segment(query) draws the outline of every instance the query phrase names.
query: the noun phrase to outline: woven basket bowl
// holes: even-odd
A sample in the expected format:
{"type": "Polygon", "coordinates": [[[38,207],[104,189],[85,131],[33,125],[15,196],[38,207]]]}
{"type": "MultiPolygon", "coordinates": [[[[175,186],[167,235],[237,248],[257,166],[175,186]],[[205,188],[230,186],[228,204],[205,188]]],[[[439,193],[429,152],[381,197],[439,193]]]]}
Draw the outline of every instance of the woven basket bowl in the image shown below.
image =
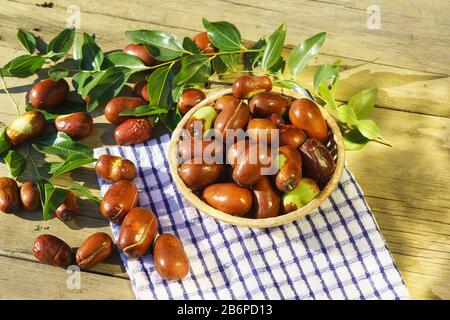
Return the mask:
{"type": "MultiPolygon", "coordinates": [[[[325,144],[335,160],[336,166],[334,173],[327,185],[321,191],[317,197],[303,207],[289,213],[270,218],[257,219],[233,216],[212,207],[201,199],[187,187],[179,175],[178,170],[179,165],[177,160],[178,148],[178,142],[183,129],[194,112],[200,108],[206,106],[211,105],[220,97],[231,92],[231,87],[211,95],[190,110],[181,120],[173,133],[169,144],[168,155],[170,170],[172,176],[178,189],[187,200],[200,211],[210,216],[223,222],[242,227],[265,228],[278,226],[292,222],[311,213],[322,204],[336,188],[342,174],[344,166],[344,146],[342,136],[336,123],[328,113],[321,107],[321,111],[329,127],[329,135],[325,144]]],[[[306,96],[290,90],[284,90],[274,87],[272,91],[295,98],[305,98],[306,96]]]]}

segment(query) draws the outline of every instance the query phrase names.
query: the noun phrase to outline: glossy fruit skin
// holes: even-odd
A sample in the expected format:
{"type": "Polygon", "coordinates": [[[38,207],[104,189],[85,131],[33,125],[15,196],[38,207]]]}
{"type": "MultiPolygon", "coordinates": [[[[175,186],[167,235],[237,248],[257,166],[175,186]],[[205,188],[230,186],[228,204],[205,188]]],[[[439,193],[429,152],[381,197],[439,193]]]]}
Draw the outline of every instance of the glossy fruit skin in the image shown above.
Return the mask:
{"type": "Polygon", "coordinates": [[[222,134],[224,141],[227,139],[227,135],[233,132],[227,132],[227,130],[231,130],[244,129],[249,121],[250,115],[250,111],[248,106],[245,102],[241,101],[238,105],[231,105],[220,112],[216,119],[214,123],[214,128],[217,132],[222,134]]]}
{"type": "Polygon", "coordinates": [[[278,149],[279,157],[285,158],[278,171],[276,178],[276,187],[282,192],[287,192],[293,190],[298,184],[302,177],[302,160],[300,155],[298,151],[288,146],[283,146],[278,149]]]}
{"type": "Polygon", "coordinates": [[[289,106],[289,100],[279,94],[272,92],[262,92],[253,96],[249,103],[250,110],[253,117],[260,118],[265,118],[270,116],[274,113],[282,115],[288,110],[289,106]]]}
{"type": "Polygon", "coordinates": [[[93,267],[106,259],[110,256],[114,249],[114,242],[108,234],[101,232],[97,232],[88,237],[80,246],[77,251],[76,256],[76,261],[79,266],[84,269],[89,269],[93,267]]]}
{"type": "Polygon", "coordinates": [[[163,279],[171,281],[177,281],[182,279],[188,274],[190,265],[189,260],[185,252],[182,244],[179,238],[172,234],[161,234],[156,239],[153,252],[154,264],[156,270],[163,279]]]}
{"type": "Polygon", "coordinates": [[[141,60],[143,61],[146,66],[153,66],[157,64],[159,62],[155,59],[154,59],[144,45],[138,44],[130,44],[126,46],[125,46],[123,50],[123,52],[124,52],[137,57],[141,60]]]}
{"type": "Polygon", "coordinates": [[[136,176],[136,167],[133,162],[127,159],[116,156],[104,154],[99,157],[95,165],[95,170],[96,174],[106,180],[111,182],[115,182],[121,180],[133,180],[136,176]]]}
{"type": "Polygon", "coordinates": [[[178,152],[179,162],[182,163],[188,160],[195,158],[203,158],[206,162],[210,163],[209,161],[214,159],[216,155],[221,155],[223,151],[223,143],[217,140],[195,139],[191,138],[188,134],[178,141],[178,152]]]}
{"type": "Polygon", "coordinates": [[[141,117],[143,118],[133,118],[129,119],[117,126],[114,132],[115,137],[116,141],[119,145],[129,145],[142,143],[150,139],[152,130],[152,125],[151,121],[147,118],[141,117]]]}
{"type": "Polygon", "coordinates": [[[184,90],[182,94],[178,103],[178,107],[181,114],[186,114],[188,111],[199,103],[206,98],[206,96],[204,92],[198,89],[194,88],[189,88],[184,90]]]}
{"type": "Polygon", "coordinates": [[[63,203],[59,206],[55,212],[55,214],[61,221],[66,222],[67,222],[75,218],[78,212],[78,208],[76,196],[70,191],[66,191],[66,197],[63,203]]]}
{"type": "Polygon", "coordinates": [[[252,203],[253,199],[250,190],[241,187],[234,183],[219,183],[211,185],[204,189],[202,196],[206,203],[218,210],[220,210],[234,216],[242,216],[249,212],[252,207],[252,203]]]}
{"type": "Polygon", "coordinates": [[[33,108],[46,110],[51,109],[57,106],[63,102],[67,96],[69,92],[69,86],[65,79],[61,79],[55,82],[50,78],[41,81],[34,85],[31,90],[29,94],[29,100],[33,108]]]}
{"type": "Polygon", "coordinates": [[[289,111],[289,118],[292,124],[298,128],[305,131],[309,138],[314,138],[322,142],[327,138],[328,134],[328,127],[324,118],[319,108],[315,102],[309,99],[304,98],[298,99],[293,102],[289,111]]]}
{"type": "Polygon", "coordinates": [[[45,130],[46,122],[45,118],[40,111],[33,110],[31,111],[27,111],[10,123],[6,129],[6,135],[8,140],[11,144],[15,146],[19,145],[40,135],[45,130]]]}
{"type": "Polygon", "coordinates": [[[269,91],[272,89],[272,82],[270,78],[266,76],[254,76],[244,75],[237,78],[234,82],[232,88],[232,92],[234,96],[239,99],[248,99],[260,92],[269,91]]]}
{"type": "Polygon", "coordinates": [[[283,194],[283,212],[288,213],[294,211],[304,206],[314,199],[320,192],[320,190],[316,182],[309,178],[302,178],[296,188],[291,191],[287,193],[283,194]]]}
{"type": "Polygon", "coordinates": [[[58,131],[63,132],[69,135],[72,139],[76,140],[80,140],[90,136],[93,130],[93,119],[87,112],[82,112],[70,113],[72,114],[58,116],[55,120],[55,126],[58,131]]]}
{"type": "Polygon", "coordinates": [[[19,207],[19,188],[16,181],[14,179],[7,177],[0,177],[0,211],[7,213],[13,213],[18,211],[19,207]]]}
{"type": "Polygon", "coordinates": [[[329,180],[333,174],[336,166],[332,156],[328,150],[321,142],[314,138],[310,138],[300,147],[300,151],[302,158],[305,175],[310,178],[316,181],[320,186],[324,186],[329,180]]]}
{"type": "Polygon", "coordinates": [[[138,191],[135,185],[131,181],[127,180],[120,180],[112,185],[105,194],[101,201],[100,206],[100,211],[104,217],[115,223],[120,223],[128,213],[132,209],[137,206],[138,202],[138,191]]]}
{"type": "Polygon", "coordinates": [[[276,113],[273,113],[266,118],[271,121],[278,127],[285,124],[285,122],[283,118],[280,114],[276,113]]]}
{"type": "Polygon", "coordinates": [[[239,105],[240,101],[240,100],[231,95],[224,95],[226,96],[221,96],[221,97],[217,99],[214,106],[216,110],[221,111],[227,108],[234,107],[232,106],[236,107],[239,105]]]}
{"type": "Polygon", "coordinates": [[[144,99],[147,103],[148,102],[150,101],[150,97],[148,91],[148,82],[146,81],[140,81],[136,83],[133,88],[133,96],[136,97],[144,99]]]}
{"type": "Polygon", "coordinates": [[[21,186],[20,190],[20,194],[21,204],[24,209],[28,211],[33,211],[37,210],[41,206],[39,189],[38,188],[36,184],[31,182],[26,182],[21,186]]]}
{"type": "Polygon", "coordinates": [[[215,50],[208,37],[208,36],[207,32],[201,32],[194,36],[193,40],[199,49],[202,53],[213,53],[216,51],[215,50]]]}
{"type": "Polygon", "coordinates": [[[181,178],[190,189],[194,190],[201,190],[210,185],[216,182],[220,175],[222,170],[222,165],[217,163],[206,164],[201,158],[199,159],[195,159],[189,160],[182,164],[179,168],[179,174],[181,178]]]}
{"type": "Polygon", "coordinates": [[[115,97],[109,101],[105,107],[104,112],[106,120],[109,122],[117,125],[122,123],[128,119],[133,118],[126,116],[120,116],[119,113],[123,111],[128,110],[134,109],[140,106],[147,104],[145,100],[141,98],[135,97],[115,97]]]}
{"type": "Polygon", "coordinates": [[[279,144],[280,146],[284,146],[286,145],[291,147],[295,149],[297,149],[305,142],[307,138],[305,132],[302,130],[292,125],[283,125],[279,127],[279,144]]]}
{"type": "Polygon", "coordinates": [[[73,259],[72,250],[67,243],[60,239],[52,235],[48,234],[42,234],[35,239],[33,249],[33,253],[36,258],[43,263],[48,264],[54,266],[65,268],[69,266],[73,259]]]}
{"type": "Polygon", "coordinates": [[[276,131],[276,125],[271,121],[267,119],[254,118],[249,121],[247,127],[247,131],[249,138],[258,143],[261,139],[261,143],[266,143],[271,144],[272,135],[275,139],[277,136],[276,131]]]}
{"type": "Polygon", "coordinates": [[[133,208],[128,214],[123,221],[117,243],[120,250],[122,250],[128,257],[136,259],[142,257],[148,251],[154,240],[158,230],[158,222],[157,218],[153,212],[145,208],[133,208]]]}
{"type": "Polygon", "coordinates": [[[206,106],[200,108],[194,112],[187,122],[186,127],[187,132],[189,133],[191,137],[201,139],[207,136],[215,121],[219,113],[211,106],[206,106]]]}
{"type": "Polygon", "coordinates": [[[256,218],[264,218],[275,217],[279,215],[280,209],[281,198],[277,192],[273,187],[269,177],[264,175],[252,188],[253,198],[253,206],[254,214],[256,218]]]}

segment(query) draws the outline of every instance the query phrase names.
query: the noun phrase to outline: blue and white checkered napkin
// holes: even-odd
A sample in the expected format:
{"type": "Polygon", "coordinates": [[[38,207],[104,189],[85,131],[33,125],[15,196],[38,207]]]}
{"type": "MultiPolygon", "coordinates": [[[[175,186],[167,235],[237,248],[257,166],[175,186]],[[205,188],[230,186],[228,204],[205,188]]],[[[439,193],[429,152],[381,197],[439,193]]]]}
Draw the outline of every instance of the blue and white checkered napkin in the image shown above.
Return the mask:
{"type": "MultiPolygon", "coordinates": [[[[169,139],[168,134],[159,138],[136,146],[100,148],[95,150],[95,156],[107,153],[127,158],[137,164],[138,174],[135,183],[140,193],[139,200],[140,206],[147,207],[157,214],[160,225],[160,232],[174,233],[181,239],[191,264],[190,274],[180,282],[169,282],[162,280],[155,270],[150,253],[137,261],[120,254],[130,278],[137,299],[408,299],[409,295],[406,287],[359,187],[349,171],[345,169],[339,187],[320,208],[305,218],[283,226],[267,229],[242,228],[219,222],[194,208],[178,192],[172,180],[166,155],[169,139]]],[[[99,177],[102,195],[110,185],[99,177]]],[[[111,224],[116,241],[119,234],[120,225],[111,224]]]]}

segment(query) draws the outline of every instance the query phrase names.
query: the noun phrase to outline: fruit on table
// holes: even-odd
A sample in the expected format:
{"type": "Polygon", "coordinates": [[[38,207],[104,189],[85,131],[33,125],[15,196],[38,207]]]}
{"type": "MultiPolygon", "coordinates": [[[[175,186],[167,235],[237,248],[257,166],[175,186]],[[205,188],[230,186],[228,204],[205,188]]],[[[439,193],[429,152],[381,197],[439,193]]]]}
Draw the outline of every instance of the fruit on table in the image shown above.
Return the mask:
{"type": "Polygon", "coordinates": [[[283,195],[282,200],[283,204],[283,208],[286,213],[289,212],[294,211],[306,205],[312,200],[320,193],[320,189],[315,181],[309,178],[302,178],[296,188],[284,194],[283,195]]]}
{"type": "Polygon", "coordinates": [[[287,146],[283,146],[278,149],[279,153],[277,157],[277,161],[279,170],[276,176],[276,185],[278,189],[282,192],[287,192],[293,190],[298,184],[302,177],[302,161],[299,152],[291,147],[287,146]]]}
{"type": "Polygon", "coordinates": [[[336,166],[332,156],[328,150],[321,142],[314,138],[310,138],[300,147],[300,151],[302,159],[304,170],[306,176],[315,180],[320,186],[324,186],[329,180],[333,174],[336,166]]]}
{"type": "Polygon", "coordinates": [[[238,105],[233,104],[222,110],[217,117],[214,123],[214,128],[217,132],[222,134],[224,141],[227,137],[227,130],[232,130],[232,134],[236,129],[244,129],[248,122],[250,117],[250,111],[248,106],[245,102],[241,101],[238,105]]]}
{"type": "Polygon", "coordinates": [[[187,122],[186,127],[187,132],[189,133],[191,137],[196,138],[203,138],[208,134],[214,123],[218,114],[218,112],[211,106],[206,106],[200,108],[194,112],[187,122]]]}
{"type": "Polygon", "coordinates": [[[156,239],[153,250],[154,264],[156,270],[161,277],[166,280],[173,281],[181,280],[183,278],[188,274],[190,265],[189,260],[185,252],[182,244],[179,238],[172,234],[166,234],[168,233],[159,235],[156,239]]]}
{"type": "Polygon", "coordinates": [[[31,90],[29,94],[29,100],[33,108],[46,110],[51,109],[57,106],[63,102],[67,96],[69,92],[69,86],[66,80],[62,79],[55,81],[50,78],[41,81],[34,85],[31,90]]]}
{"type": "Polygon", "coordinates": [[[36,210],[41,206],[39,189],[38,188],[36,184],[31,182],[27,182],[23,183],[20,189],[20,196],[21,204],[24,209],[28,211],[32,211],[36,210]]]}
{"type": "Polygon", "coordinates": [[[256,218],[265,218],[274,217],[279,216],[281,199],[277,192],[274,188],[268,176],[264,176],[252,187],[253,199],[253,207],[254,213],[256,218]]]}
{"type": "Polygon", "coordinates": [[[142,143],[150,139],[152,130],[152,123],[150,119],[146,117],[140,117],[138,118],[131,118],[117,126],[114,132],[115,137],[116,141],[119,145],[126,145],[137,144],[142,143]]]}
{"type": "Polygon", "coordinates": [[[123,50],[124,52],[137,57],[142,61],[143,61],[146,66],[153,66],[157,64],[158,62],[157,60],[153,58],[145,46],[141,44],[130,44],[126,46],[125,46],[123,50]]]}
{"type": "Polygon", "coordinates": [[[208,164],[204,162],[202,158],[196,158],[194,159],[188,160],[182,164],[179,168],[179,174],[182,179],[188,187],[194,190],[200,190],[216,182],[220,175],[222,170],[223,165],[216,163],[208,164]]]}
{"type": "Polygon", "coordinates": [[[108,234],[101,232],[97,232],[88,237],[80,246],[77,251],[76,256],[76,261],[79,266],[84,269],[88,269],[93,267],[106,259],[110,256],[114,249],[114,242],[108,234]]]}
{"type": "Polygon", "coordinates": [[[76,140],[80,140],[86,138],[92,133],[93,129],[93,119],[88,113],[84,112],[78,112],[59,116],[55,119],[55,126],[58,131],[63,132],[69,135],[72,139],[76,140]]]}
{"type": "Polygon", "coordinates": [[[7,177],[0,177],[0,211],[7,213],[12,213],[18,211],[19,207],[19,188],[15,180],[11,178],[7,177]]]}
{"type": "Polygon", "coordinates": [[[256,142],[266,143],[267,144],[271,144],[272,135],[276,139],[278,135],[276,133],[276,125],[271,121],[267,119],[254,118],[249,121],[247,127],[247,131],[249,138],[256,142]]]}
{"type": "Polygon", "coordinates": [[[131,181],[127,180],[120,180],[112,185],[105,194],[101,201],[100,206],[100,211],[104,217],[115,223],[120,223],[131,209],[135,207],[138,203],[138,191],[135,185],[131,181]]]}
{"type": "Polygon", "coordinates": [[[154,213],[146,208],[133,208],[128,214],[123,221],[118,240],[118,246],[129,258],[140,258],[147,252],[154,240],[158,229],[158,222],[154,213]]]}
{"type": "Polygon", "coordinates": [[[241,99],[248,99],[260,92],[268,91],[272,89],[272,83],[270,78],[266,76],[253,76],[245,75],[237,78],[234,82],[232,88],[232,92],[235,97],[241,99]]]}
{"type": "Polygon", "coordinates": [[[55,214],[61,221],[66,222],[70,221],[70,220],[74,219],[78,212],[78,208],[76,196],[70,191],[66,190],[66,197],[63,203],[56,209],[55,214]]]}
{"type": "Polygon", "coordinates": [[[181,114],[186,114],[188,111],[199,103],[206,98],[206,96],[204,92],[198,89],[194,88],[189,88],[184,90],[179,100],[178,104],[178,108],[181,114]]]}
{"type": "Polygon", "coordinates": [[[126,180],[133,180],[136,175],[136,167],[133,162],[127,159],[116,156],[104,154],[99,157],[95,165],[95,171],[97,175],[108,181],[115,182],[123,179],[126,180]]]}
{"type": "Polygon", "coordinates": [[[252,195],[249,189],[241,187],[234,183],[220,183],[211,185],[204,189],[202,197],[208,204],[217,209],[234,216],[242,216],[249,212],[252,207],[252,195]]]}
{"type": "Polygon", "coordinates": [[[306,135],[304,131],[292,125],[283,125],[279,127],[279,145],[282,146],[286,145],[291,147],[295,149],[297,149],[304,143],[307,138],[306,135]]]}
{"type": "Polygon", "coordinates": [[[253,117],[261,118],[265,118],[270,116],[274,113],[281,115],[287,111],[289,107],[289,100],[281,95],[273,92],[260,92],[253,96],[249,102],[249,106],[251,113],[253,117]]]}
{"type": "Polygon", "coordinates": [[[6,135],[8,140],[12,145],[16,146],[21,144],[40,135],[44,131],[46,124],[45,118],[41,112],[35,110],[31,110],[24,113],[9,124],[6,129],[6,135]]]}
{"type": "Polygon", "coordinates": [[[40,261],[46,264],[59,267],[65,268],[70,265],[73,259],[72,251],[68,244],[62,240],[52,235],[48,234],[42,234],[35,239],[33,247],[33,253],[36,258],[40,261]]]}
{"type": "Polygon", "coordinates": [[[292,124],[298,128],[305,131],[309,138],[315,138],[322,142],[327,138],[328,134],[328,128],[325,120],[317,104],[313,101],[309,99],[303,98],[294,101],[291,106],[289,110],[289,118],[292,124]]]}
{"type": "Polygon", "coordinates": [[[140,81],[136,83],[133,88],[133,96],[136,97],[144,99],[147,102],[151,101],[150,100],[150,98],[148,90],[148,82],[146,81],[140,81]]]}
{"type": "Polygon", "coordinates": [[[124,116],[119,115],[122,111],[134,109],[140,106],[148,104],[144,99],[136,97],[115,97],[108,102],[104,109],[105,118],[109,122],[117,125],[122,123],[132,117],[124,116]]]}
{"type": "Polygon", "coordinates": [[[215,50],[208,37],[208,36],[207,32],[201,32],[194,36],[193,40],[199,49],[202,53],[213,53],[216,51],[215,50]]]}

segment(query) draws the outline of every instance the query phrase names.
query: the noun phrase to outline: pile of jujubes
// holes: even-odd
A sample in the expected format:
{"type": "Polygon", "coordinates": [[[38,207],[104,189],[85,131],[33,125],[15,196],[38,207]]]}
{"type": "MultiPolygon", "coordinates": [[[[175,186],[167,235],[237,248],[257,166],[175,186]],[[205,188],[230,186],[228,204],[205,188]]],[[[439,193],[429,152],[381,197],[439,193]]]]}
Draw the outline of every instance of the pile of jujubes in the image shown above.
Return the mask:
{"type": "MultiPolygon", "coordinates": [[[[211,105],[199,108],[190,117],[178,144],[178,152],[180,163],[179,174],[186,185],[209,205],[231,215],[252,218],[264,218],[275,217],[301,208],[318,195],[334,173],[335,162],[330,152],[325,145],[330,136],[328,126],[317,104],[308,98],[294,99],[272,91],[272,82],[268,76],[241,76],[233,83],[232,94],[220,97],[211,105]],[[227,147],[227,136],[238,130],[242,130],[248,134],[241,138],[233,135],[231,141],[235,143],[227,147]],[[221,152],[227,161],[220,163],[208,160],[208,156],[214,156],[221,152]],[[271,150],[271,134],[278,134],[278,150],[271,150]],[[276,166],[276,173],[272,175],[264,175],[263,167],[272,165],[276,166]],[[251,154],[256,154],[256,161],[251,161],[251,154]],[[209,155],[203,152],[212,151],[209,155]],[[267,135],[264,141],[262,135],[267,135]],[[260,147],[264,143],[265,148],[260,147]]],[[[194,96],[195,89],[182,94],[180,102],[192,107],[197,103],[188,103],[190,97],[194,96]]]]}

